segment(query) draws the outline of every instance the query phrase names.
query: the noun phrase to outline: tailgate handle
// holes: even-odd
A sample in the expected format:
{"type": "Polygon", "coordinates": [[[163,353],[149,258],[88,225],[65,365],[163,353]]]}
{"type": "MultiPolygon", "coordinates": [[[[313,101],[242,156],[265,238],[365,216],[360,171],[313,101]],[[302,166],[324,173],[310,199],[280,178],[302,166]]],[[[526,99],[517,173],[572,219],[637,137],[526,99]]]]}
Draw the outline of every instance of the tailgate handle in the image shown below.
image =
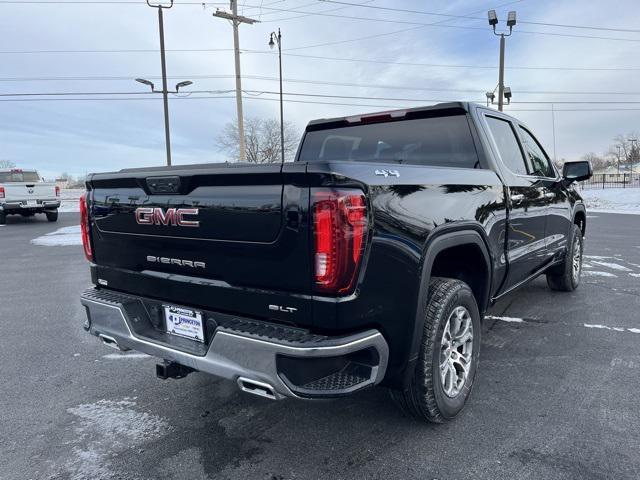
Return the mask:
{"type": "Polygon", "coordinates": [[[175,194],[179,193],[180,187],[180,177],[176,176],[167,176],[163,177],[150,177],[146,178],[147,187],[152,194],[175,194]]]}

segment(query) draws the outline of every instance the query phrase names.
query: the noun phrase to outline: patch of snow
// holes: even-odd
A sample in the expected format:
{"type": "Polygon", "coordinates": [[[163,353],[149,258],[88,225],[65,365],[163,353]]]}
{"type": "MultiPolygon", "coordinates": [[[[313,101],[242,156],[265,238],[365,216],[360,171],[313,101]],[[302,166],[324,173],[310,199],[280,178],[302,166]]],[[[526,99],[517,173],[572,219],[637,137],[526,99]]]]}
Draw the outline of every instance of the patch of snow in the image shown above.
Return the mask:
{"type": "Polygon", "coordinates": [[[82,242],[80,229],[80,225],[64,227],[57,230],[31,240],[31,243],[35,245],[46,246],[69,246],[82,245],[82,242]]]}
{"type": "Polygon", "coordinates": [[[598,189],[594,188],[580,191],[589,212],[617,213],[628,213],[640,215],[640,188],[612,188],[598,189]]]}
{"type": "Polygon", "coordinates": [[[588,211],[592,212],[613,213],[623,213],[640,215],[640,188],[612,188],[608,189],[588,189],[580,191],[585,203],[588,211]]]}
{"type": "Polygon", "coordinates": [[[510,317],[496,316],[492,316],[488,315],[490,316],[485,316],[485,318],[495,320],[514,323],[521,323],[525,321],[521,318],[510,317]]]}
{"type": "Polygon", "coordinates": [[[634,273],[629,273],[629,275],[633,277],[640,278],[640,274],[634,273]]]}
{"type": "Polygon", "coordinates": [[[609,259],[613,259],[615,257],[609,256],[603,256],[589,255],[585,255],[584,258],[599,260],[609,259]]]}
{"type": "Polygon", "coordinates": [[[632,270],[624,266],[614,263],[607,262],[596,260],[594,260],[591,262],[611,269],[614,270],[625,272],[631,272],[632,270]]]}
{"type": "Polygon", "coordinates": [[[66,410],[80,419],[78,423],[74,421],[76,438],[73,447],[70,451],[71,456],[65,464],[67,475],[61,475],[75,480],[86,479],[105,479],[125,478],[111,458],[121,452],[127,452],[145,443],[165,436],[172,429],[162,417],[137,410],[134,399],[126,398],[120,401],[100,400],[94,403],[82,404],[66,410]]]}
{"type": "Polygon", "coordinates": [[[587,328],[607,330],[621,332],[625,332],[625,331],[633,333],[640,333],[640,329],[636,328],[613,327],[608,326],[599,324],[588,324],[584,323],[583,326],[587,328]]]}
{"type": "Polygon", "coordinates": [[[90,430],[104,437],[123,441],[127,439],[138,442],[158,437],[165,433],[168,427],[166,423],[161,417],[134,409],[137,403],[128,399],[124,399],[119,401],[103,400],[94,403],[82,404],[73,408],[69,408],[68,412],[81,418],[84,425],[80,428],[84,431],[90,430]]]}
{"type": "Polygon", "coordinates": [[[617,275],[608,272],[596,271],[585,271],[583,270],[581,275],[588,276],[610,277],[618,278],[617,277],[617,275]]]}

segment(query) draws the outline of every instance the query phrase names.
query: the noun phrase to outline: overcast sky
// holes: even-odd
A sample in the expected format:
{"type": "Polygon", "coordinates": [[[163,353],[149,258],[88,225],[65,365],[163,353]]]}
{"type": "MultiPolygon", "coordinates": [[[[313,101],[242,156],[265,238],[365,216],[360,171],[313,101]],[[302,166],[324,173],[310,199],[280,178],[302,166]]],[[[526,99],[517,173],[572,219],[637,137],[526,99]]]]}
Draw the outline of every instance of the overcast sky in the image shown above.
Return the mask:
{"type": "MultiPolygon", "coordinates": [[[[345,0],[351,3],[477,17],[464,19],[341,5],[311,0],[241,0],[240,13],[262,21],[254,25],[241,25],[240,48],[260,52],[244,52],[241,56],[244,90],[277,92],[278,57],[267,48],[269,32],[282,28],[284,92],[351,97],[381,97],[395,100],[291,96],[286,98],[327,104],[285,102],[285,119],[291,121],[301,134],[308,120],[451,100],[484,101],[484,93],[497,85],[498,41],[486,22],[486,9],[495,8],[503,21],[508,10],[516,10],[520,21],[638,29],[640,10],[637,0],[596,1],[564,0],[435,0],[431,1],[345,0]]],[[[143,2],[124,3],[44,4],[0,1],[0,29],[3,33],[0,78],[0,93],[113,92],[145,92],[145,87],[132,80],[137,77],[150,78],[160,86],[157,13],[143,2]]],[[[616,134],[640,130],[640,33],[547,26],[519,23],[507,43],[507,68],[505,82],[514,92],[514,102],[554,102],[557,158],[578,159],[584,152],[606,152],[616,134]],[[569,109],[639,109],[626,111],[561,111],[569,109]],[[632,102],[581,104],[576,101],[632,102]],[[542,35],[531,32],[542,32],[574,36],[542,35]],[[521,67],[558,67],[553,69],[526,69],[521,67]]],[[[18,166],[38,168],[47,178],[65,171],[73,174],[159,164],[165,161],[162,103],[161,96],[141,95],[142,100],[119,100],[130,96],[94,95],[107,101],[5,101],[16,97],[4,97],[0,106],[0,158],[14,161],[18,166]]],[[[228,22],[211,16],[217,5],[179,0],[165,15],[166,48],[167,60],[171,86],[183,79],[195,82],[186,89],[219,92],[169,99],[174,163],[197,163],[225,160],[214,140],[225,123],[235,120],[232,29],[228,22]]],[[[505,109],[529,124],[553,157],[554,145],[550,103],[515,103],[505,109]]],[[[278,118],[277,95],[264,93],[254,98],[245,94],[245,116],[278,118]]]]}

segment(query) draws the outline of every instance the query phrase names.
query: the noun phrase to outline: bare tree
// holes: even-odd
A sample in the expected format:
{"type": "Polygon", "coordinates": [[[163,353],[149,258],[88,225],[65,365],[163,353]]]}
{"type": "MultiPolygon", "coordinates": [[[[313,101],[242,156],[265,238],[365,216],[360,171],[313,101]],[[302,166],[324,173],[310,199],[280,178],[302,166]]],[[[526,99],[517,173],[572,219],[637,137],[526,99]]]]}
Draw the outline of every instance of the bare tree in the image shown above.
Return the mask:
{"type": "Polygon", "coordinates": [[[15,168],[16,166],[16,165],[13,161],[7,160],[0,160],[0,168],[15,168]]]}
{"type": "Polygon", "coordinates": [[[614,143],[610,149],[611,152],[615,152],[616,156],[619,148],[620,152],[620,164],[622,165],[626,164],[629,168],[640,160],[640,153],[637,142],[631,142],[630,139],[636,139],[640,138],[636,132],[631,132],[626,135],[619,134],[614,137],[614,143]]]}
{"type": "Polygon", "coordinates": [[[581,160],[588,161],[590,162],[592,167],[594,171],[602,170],[606,168],[610,163],[602,156],[600,156],[592,152],[589,152],[581,157],[581,160]]]}
{"type": "MultiPolygon", "coordinates": [[[[276,163],[281,161],[281,150],[280,127],[279,121],[272,119],[264,119],[256,117],[245,118],[244,126],[245,132],[246,158],[249,163],[276,163]]],[[[239,136],[236,122],[227,122],[216,139],[218,147],[227,154],[232,162],[239,158],[239,136]]],[[[285,122],[284,127],[284,140],[285,160],[290,161],[295,153],[298,142],[298,137],[292,124],[285,122]]]]}

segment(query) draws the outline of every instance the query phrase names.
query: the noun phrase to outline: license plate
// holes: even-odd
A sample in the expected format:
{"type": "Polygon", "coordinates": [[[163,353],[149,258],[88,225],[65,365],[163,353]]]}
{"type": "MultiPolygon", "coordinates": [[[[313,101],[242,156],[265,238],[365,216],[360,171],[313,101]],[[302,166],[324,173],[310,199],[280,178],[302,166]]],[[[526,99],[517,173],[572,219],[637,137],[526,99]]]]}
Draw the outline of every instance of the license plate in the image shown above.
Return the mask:
{"type": "Polygon", "coordinates": [[[170,306],[164,306],[166,326],[167,332],[171,334],[192,339],[200,342],[204,342],[204,335],[202,317],[201,312],[196,311],[180,307],[170,306]]]}
{"type": "Polygon", "coordinates": [[[27,206],[37,206],[37,201],[35,200],[28,200],[27,202],[27,206]]]}

